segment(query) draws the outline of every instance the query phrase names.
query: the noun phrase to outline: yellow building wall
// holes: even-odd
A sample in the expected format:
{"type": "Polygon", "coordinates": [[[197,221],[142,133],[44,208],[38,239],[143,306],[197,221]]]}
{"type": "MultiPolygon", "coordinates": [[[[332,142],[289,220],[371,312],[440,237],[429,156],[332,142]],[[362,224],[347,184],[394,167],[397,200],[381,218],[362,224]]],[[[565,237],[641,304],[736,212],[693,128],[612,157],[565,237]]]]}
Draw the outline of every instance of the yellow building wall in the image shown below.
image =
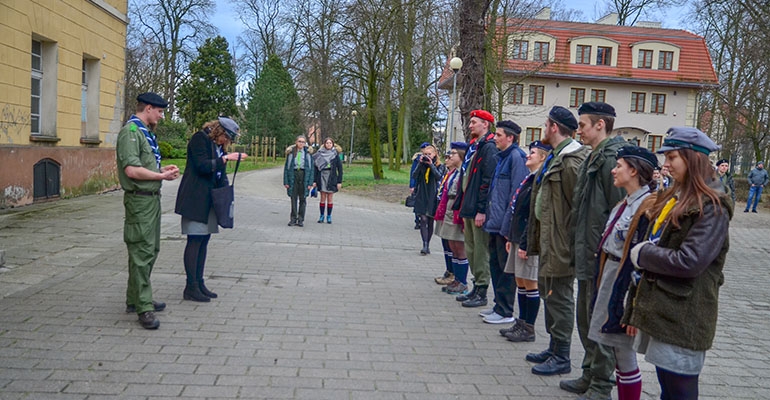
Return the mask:
{"type": "Polygon", "coordinates": [[[3,0],[0,4],[0,87],[0,145],[30,145],[31,61],[31,48],[33,35],[38,35],[57,44],[56,127],[56,137],[60,139],[54,146],[84,146],[81,142],[81,69],[84,56],[99,59],[99,117],[98,126],[100,147],[114,147],[114,137],[121,124],[123,101],[127,0],[3,0]]]}

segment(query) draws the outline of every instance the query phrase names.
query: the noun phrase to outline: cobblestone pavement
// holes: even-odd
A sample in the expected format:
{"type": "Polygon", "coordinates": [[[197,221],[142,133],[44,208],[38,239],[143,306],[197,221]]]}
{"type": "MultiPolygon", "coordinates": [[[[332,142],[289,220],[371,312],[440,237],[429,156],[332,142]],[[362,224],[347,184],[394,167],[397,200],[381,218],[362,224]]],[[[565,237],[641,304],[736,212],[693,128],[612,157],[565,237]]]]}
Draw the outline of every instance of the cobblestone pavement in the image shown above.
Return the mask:
{"type": "MultiPolygon", "coordinates": [[[[209,244],[207,285],[221,296],[206,305],[182,300],[184,274],[181,260],[186,238],[179,233],[179,217],[172,212],[177,182],[167,183],[164,188],[161,251],[152,279],[156,299],[169,303],[166,311],[159,313],[161,329],[149,332],[138,325],[135,315],[125,313],[126,253],[122,238],[122,192],[117,192],[41,204],[0,212],[0,249],[5,250],[5,266],[0,274],[0,399],[205,398],[312,399],[571,399],[576,397],[557,388],[560,377],[533,376],[523,355],[545,348],[547,341],[540,317],[536,343],[512,344],[497,334],[498,326],[482,324],[476,309],[465,309],[435,286],[432,278],[444,271],[439,241],[432,242],[432,255],[419,257],[421,242],[409,209],[397,204],[378,202],[341,193],[335,197],[334,224],[316,224],[317,199],[309,199],[306,227],[287,227],[289,203],[280,182],[280,169],[244,173],[238,180],[236,228],[214,236],[209,244]]],[[[743,214],[740,205],[731,225],[731,250],[728,256],[715,346],[708,354],[701,380],[701,399],[770,399],[770,288],[768,284],[770,243],[770,213],[743,214]]],[[[642,360],[645,399],[655,399],[659,391],[653,368],[642,360]]],[[[582,354],[576,334],[572,351],[573,377],[578,376],[582,354]]]]}

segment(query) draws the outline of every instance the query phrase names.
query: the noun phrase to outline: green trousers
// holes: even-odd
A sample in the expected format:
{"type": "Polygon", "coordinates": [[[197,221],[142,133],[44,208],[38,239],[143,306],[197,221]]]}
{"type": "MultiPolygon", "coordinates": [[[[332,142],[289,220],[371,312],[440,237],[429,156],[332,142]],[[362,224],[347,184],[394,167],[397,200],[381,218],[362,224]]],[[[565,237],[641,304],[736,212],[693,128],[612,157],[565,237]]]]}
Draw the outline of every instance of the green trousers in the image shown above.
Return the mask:
{"type": "Polygon", "coordinates": [[[560,344],[569,345],[571,342],[575,319],[574,308],[575,304],[574,295],[574,276],[566,277],[539,277],[538,284],[541,298],[543,299],[546,331],[550,334],[552,339],[560,344]]]}
{"type": "Polygon", "coordinates": [[[465,249],[471,272],[475,278],[474,286],[489,286],[490,282],[489,249],[488,250],[489,234],[482,229],[476,226],[473,219],[463,218],[464,226],[465,249]]]}
{"type": "Polygon", "coordinates": [[[612,347],[603,345],[590,340],[588,336],[592,312],[591,303],[595,289],[595,281],[591,279],[589,280],[578,280],[578,289],[576,309],[578,330],[579,336],[585,352],[582,364],[583,373],[582,378],[590,382],[589,388],[602,394],[608,397],[613,387],[613,382],[611,378],[615,368],[615,359],[612,347]]]}
{"type": "Polygon", "coordinates": [[[135,306],[137,314],[155,310],[152,304],[152,290],[150,278],[154,263],[160,250],[160,217],[161,213],[160,196],[147,196],[125,193],[123,202],[125,210],[124,233],[124,241],[127,245],[128,255],[128,279],[126,295],[126,304],[135,306]]]}

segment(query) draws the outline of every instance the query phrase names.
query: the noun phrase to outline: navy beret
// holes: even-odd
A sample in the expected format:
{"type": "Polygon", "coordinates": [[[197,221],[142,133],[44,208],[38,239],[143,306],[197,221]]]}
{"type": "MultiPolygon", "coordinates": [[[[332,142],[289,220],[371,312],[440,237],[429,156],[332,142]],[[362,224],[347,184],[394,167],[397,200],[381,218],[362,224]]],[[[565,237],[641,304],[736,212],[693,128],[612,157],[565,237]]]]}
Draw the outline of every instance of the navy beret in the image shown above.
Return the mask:
{"type": "Polygon", "coordinates": [[[230,140],[234,141],[239,134],[239,127],[237,123],[228,117],[220,116],[218,119],[219,123],[226,132],[230,140]]]}
{"type": "Polygon", "coordinates": [[[424,149],[426,147],[430,146],[430,143],[426,142],[424,142],[420,145],[420,149],[424,149]]]}
{"type": "Polygon", "coordinates": [[[716,164],[717,167],[721,165],[722,164],[729,164],[729,161],[726,159],[721,159],[717,161],[716,164]]]}
{"type": "Polygon", "coordinates": [[[155,93],[151,92],[147,92],[141,94],[137,96],[137,101],[143,103],[151,105],[156,107],[165,108],[168,106],[168,102],[159,95],[155,93]]]}
{"type": "Polygon", "coordinates": [[[559,106],[554,106],[550,111],[548,116],[552,121],[568,128],[574,131],[578,128],[578,123],[574,115],[567,109],[563,107],[559,106]]]}
{"type": "Polygon", "coordinates": [[[762,162],[761,160],[757,162],[756,165],[763,165],[763,160],[762,162]]]}
{"type": "Polygon", "coordinates": [[[646,162],[651,165],[654,170],[658,167],[658,160],[656,156],[652,152],[645,148],[637,146],[623,146],[617,150],[617,158],[634,158],[646,162]]]}
{"type": "Polygon", "coordinates": [[[534,141],[529,145],[530,149],[534,147],[537,148],[541,149],[548,152],[552,151],[552,146],[543,143],[539,140],[535,141],[534,141]]]}
{"type": "Polygon", "coordinates": [[[615,109],[610,105],[606,103],[602,102],[587,102],[582,104],[578,110],[578,115],[589,114],[593,115],[606,116],[616,117],[615,109]]]}
{"type": "Polygon", "coordinates": [[[509,131],[518,136],[521,132],[521,127],[512,121],[508,120],[504,120],[497,123],[496,126],[498,128],[502,128],[507,131],[509,131]]]}
{"type": "Polygon", "coordinates": [[[663,140],[663,144],[657,152],[658,153],[682,149],[689,149],[709,155],[713,151],[721,149],[721,147],[713,142],[706,134],[694,127],[672,127],[667,132],[668,136],[663,140]]]}
{"type": "Polygon", "coordinates": [[[469,145],[465,142],[458,141],[456,142],[452,142],[450,143],[450,147],[451,149],[460,150],[466,151],[468,146],[469,145]]]}

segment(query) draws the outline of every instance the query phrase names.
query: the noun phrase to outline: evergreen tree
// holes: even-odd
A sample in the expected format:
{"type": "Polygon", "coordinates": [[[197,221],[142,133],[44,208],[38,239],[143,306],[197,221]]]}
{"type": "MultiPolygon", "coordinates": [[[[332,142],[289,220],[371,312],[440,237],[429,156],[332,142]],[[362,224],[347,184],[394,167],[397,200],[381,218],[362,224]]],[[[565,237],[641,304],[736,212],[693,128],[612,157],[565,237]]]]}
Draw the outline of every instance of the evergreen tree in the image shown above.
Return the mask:
{"type": "Polygon", "coordinates": [[[276,142],[279,147],[292,144],[296,136],[305,133],[301,123],[300,99],[291,76],[277,55],[273,54],[268,57],[259,75],[249,84],[248,101],[248,108],[246,112],[246,120],[243,125],[248,130],[247,135],[250,139],[259,136],[276,137],[276,142]]]}
{"type": "Polygon", "coordinates": [[[236,114],[236,76],[231,54],[228,50],[229,46],[227,40],[221,36],[205,40],[204,44],[198,48],[198,56],[189,66],[189,75],[180,87],[177,98],[179,114],[193,131],[200,129],[205,122],[215,119],[220,115],[224,115],[232,117],[236,114]]]}

